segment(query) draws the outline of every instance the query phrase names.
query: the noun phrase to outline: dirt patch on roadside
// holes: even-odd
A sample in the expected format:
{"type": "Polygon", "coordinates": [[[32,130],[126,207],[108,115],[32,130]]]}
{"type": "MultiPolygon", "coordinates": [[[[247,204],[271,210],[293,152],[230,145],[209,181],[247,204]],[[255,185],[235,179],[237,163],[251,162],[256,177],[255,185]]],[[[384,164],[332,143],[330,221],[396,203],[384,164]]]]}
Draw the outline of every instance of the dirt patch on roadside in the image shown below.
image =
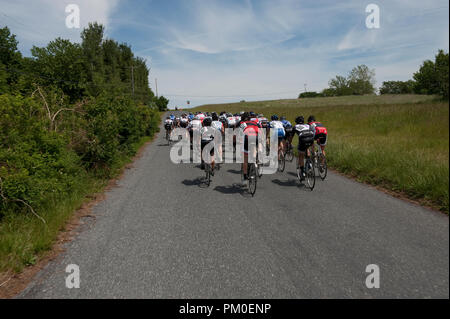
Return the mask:
{"type": "Polygon", "coordinates": [[[28,286],[39,271],[46,267],[47,264],[58,257],[65,250],[63,245],[75,239],[81,230],[80,226],[89,222],[93,219],[95,220],[96,216],[92,214],[92,208],[106,198],[106,192],[117,186],[117,182],[123,178],[126,170],[133,168],[133,163],[138,159],[142,157],[148,145],[153,142],[159,133],[156,133],[152,139],[144,144],[138,151],[136,155],[132,158],[131,162],[123,167],[117,177],[111,179],[101,193],[93,194],[86,196],[86,202],[78,209],[72,215],[58,235],[51,249],[39,257],[36,264],[25,268],[21,273],[0,273],[0,299],[4,299],[13,298],[22,292],[28,286]],[[87,221],[87,218],[92,219],[87,221]]]}

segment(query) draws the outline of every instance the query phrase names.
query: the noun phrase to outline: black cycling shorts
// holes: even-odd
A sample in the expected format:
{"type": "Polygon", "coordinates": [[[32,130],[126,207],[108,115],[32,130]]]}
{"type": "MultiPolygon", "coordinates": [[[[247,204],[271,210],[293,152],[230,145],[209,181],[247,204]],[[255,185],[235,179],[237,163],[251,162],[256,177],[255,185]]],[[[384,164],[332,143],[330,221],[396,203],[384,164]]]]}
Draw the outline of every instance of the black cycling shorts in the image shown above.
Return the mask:
{"type": "Polygon", "coordinates": [[[306,152],[306,151],[314,142],[314,138],[312,137],[307,137],[305,138],[299,138],[298,151],[301,152],[306,152]]]}
{"type": "Polygon", "coordinates": [[[320,134],[319,134],[315,136],[315,139],[318,141],[319,145],[324,146],[327,144],[327,134],[322,134],[324,133],[320,134]]]}
{"type": "MultiPolygon", "coordinates": [[[[207,140],[201,140],[201,151],[203,152],[204,147],[210,143],[213,143],[212,139],[211,141],[207,140]]],[[[213,147],[210,152],[210,156],[214,156],[214,147],[213,147]]]]}
{"type": "MultiPolygon", "coordinates": [[[[248,135],[244,135],[244,152],[247,153],[248,153],[249,149],[248,145],[249,143],[248,139],[248,135]]],[[[258,144],[258,136],[256,136],[256,141],[255,139],[256,144],[254,144],[256,147],[257,150],[258,144]]]]}

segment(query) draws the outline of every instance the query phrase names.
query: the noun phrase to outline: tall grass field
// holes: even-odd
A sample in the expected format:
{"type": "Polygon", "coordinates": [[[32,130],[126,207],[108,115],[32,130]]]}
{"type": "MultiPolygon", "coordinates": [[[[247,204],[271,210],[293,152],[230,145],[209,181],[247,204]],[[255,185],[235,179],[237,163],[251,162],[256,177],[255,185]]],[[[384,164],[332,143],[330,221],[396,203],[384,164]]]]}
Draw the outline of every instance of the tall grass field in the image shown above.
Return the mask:
{"type": "Polygon", "coordinates": [[[433,96],[411,95],[384,95],[382,96],[357,96],[322,98],[309,98],[294,100],[285,100],[206,105],[191,109],[195,111],[222,111],[239,112],[243,110],[262,113],[269,118],[272,114],[283,115],[293,123],[296,116],[302,115],[306,118],[312,114],[327,127],[329,134],[327,149],[327,160],[331,168],[354,177],[360,181],[388,189],[448,213],[449,209],[449,102],[437,101],[433,96]]]}

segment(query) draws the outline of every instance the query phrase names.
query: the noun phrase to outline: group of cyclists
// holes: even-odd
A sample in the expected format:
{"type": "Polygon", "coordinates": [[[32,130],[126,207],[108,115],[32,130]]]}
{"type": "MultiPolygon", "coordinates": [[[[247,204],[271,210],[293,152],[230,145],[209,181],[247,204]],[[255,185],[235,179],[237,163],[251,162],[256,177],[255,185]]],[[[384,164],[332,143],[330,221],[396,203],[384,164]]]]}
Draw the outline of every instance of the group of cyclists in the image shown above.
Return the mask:
{"type": "MultiPolygon", "coordinates": [[[[291,154],[293,159],[293,139],[297,134],[298,140],[297,175],[302,182],[308,174],[308,168],[305,168],[309,159],[315,155],[320,154],[320,158],[316,157],[316,166],[322,168],[325,160],[325,149],[327,142],[328,133],[326,127],[311,114],[306,121],[304,117],[300,115],[296,117],[294,125],[283,116],[272,115],[269,120],[262,114],[257,114],[254,112],[242,112],[233,114],[228,112],[222,112],[218,114],[215,112],[198,112],[194,113],[184,113],[179,116],[171,114],[165,119],[166,136],[170,136],[170,132],[175,128],[185,128],[189,133],[192,141],[193,132],[198,129],[202,137],[201,138],[201,150],[213,140],[213,134],[205,134],[205,132],[211,132],[211,128],[218,131],[223,135],[226,128],[240,129],[244,136],[244,143],[242,172],[243,180],[250,179],[248,158],[249,150],[256,152],[256,148],[264,146],[257,143],[255,148],[249,148],[249,136],[257,137],[260,132],[264,130],[266,134],[266,149],[269,149],[270,130],[274,128],[278,141],[278,161],[283,160],[283,171],[284,169],[284,160],[287,154],[291,154]],[[316,151],[315,142],[320,147],[316,151]]],[[[211,153],[212,158],[210,170],[211,175],[214,175],[215,163],[213,156],[214,152],[212,148],[211,153]]],[[[205,169],[205,164],[202,159],[201,169],[205,169]]],[[[222,145],[218,145],[220,154],[222,145]]]]}

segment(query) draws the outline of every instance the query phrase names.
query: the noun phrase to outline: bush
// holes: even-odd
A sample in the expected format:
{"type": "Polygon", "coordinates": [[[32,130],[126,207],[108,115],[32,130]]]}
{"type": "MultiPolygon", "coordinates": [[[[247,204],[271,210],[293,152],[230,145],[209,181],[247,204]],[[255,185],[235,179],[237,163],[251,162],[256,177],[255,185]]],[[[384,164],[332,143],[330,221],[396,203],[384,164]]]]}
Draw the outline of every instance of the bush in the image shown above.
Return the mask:
{"type": "Polygon", "coordinates": [[[304,92],[300,94],[299,93],[299,98],[312,98],[324,96],[320,93],[314,92],[304,92]]]}
{"type": "Polygon", "coordinates": [[[98,169],[104,174],[125,156],[134,154],[136,144],[142,137],[153,135],[158,128],[160,114],[146,106],[137,104],[129,98],[103,95],[97,99],[88,101],[79,112],[67,112],[55,130],[51,127],[45,110],[38,100],[9,95],[0,95],[0,168],[1,188],[4,198],[0,199],[1,211],[21,211],[27,208],[17,200],[23,200],[38,210],[48,203],[62,199],[82,183],[88,174],[96,174],[98,169]]]}

